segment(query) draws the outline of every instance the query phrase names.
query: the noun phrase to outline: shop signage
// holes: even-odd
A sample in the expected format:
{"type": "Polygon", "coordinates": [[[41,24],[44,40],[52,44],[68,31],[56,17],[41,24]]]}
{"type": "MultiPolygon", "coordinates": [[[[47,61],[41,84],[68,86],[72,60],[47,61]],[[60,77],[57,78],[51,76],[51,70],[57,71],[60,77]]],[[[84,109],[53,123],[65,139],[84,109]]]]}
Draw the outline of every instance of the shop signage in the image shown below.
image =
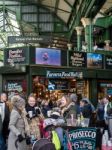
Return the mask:
{"type": "Polygon", "coordinates": [[[82,52],[69,52],[69,64],[70,66],[79,67],[86,67],[87,62],[86,59],[86,53],[82,52]]]}
{"type": "Polygon", "coordinates": [[[64,139],[64,150],[68,150],[68,142],[70,147],[71,144],[72,150],[95,150],[96,148],[96,128],[77,128],[74,130],[72,130],[68,132],[65,132],[64,139]]]}
{"type": "Polygon", "coordinates": [[[48,86],[48,90],[63,90],[68,89],[68,81],[62,80],[49,80],[48,86]]]}
{"type": "Polygon", "coordinates": [[[8,42],[9,44],[18,43],[48,43],[52,41],[52,37],[48,36],[25,36],[27,37],[23,36],[8,36],[8,42]]]}
{"type": "Polygon", "coordinates": [[[112,69],[112,56],[105,56],[105,68],[108,69],[112,69]]]}
{"type": "Polygon", "coordinates": [[[21,92],[23,90],[21,84],[14,82],[16,83],[7,83],[7,86],[8,92],[15,91],[21,92]]]}
{"type": "Polygon", "coordinates": [[[28,51],[28,49],[26,48],[21,47],[23,48],[9,48],[4,50],[4,63],[7,64],[13,64],[11,63],[16,64],[26,64],[28,61],[27,57],[28,51]]]}
{"type": "Polygon", "coordinates": [[[81,72],[72,72],[74,71],[66,72],[64,71],[60,72],[55,72],[47,71],[46,73],[46,77],[49,78],[82,78],[83,77],[83,73],[81,72]]]}

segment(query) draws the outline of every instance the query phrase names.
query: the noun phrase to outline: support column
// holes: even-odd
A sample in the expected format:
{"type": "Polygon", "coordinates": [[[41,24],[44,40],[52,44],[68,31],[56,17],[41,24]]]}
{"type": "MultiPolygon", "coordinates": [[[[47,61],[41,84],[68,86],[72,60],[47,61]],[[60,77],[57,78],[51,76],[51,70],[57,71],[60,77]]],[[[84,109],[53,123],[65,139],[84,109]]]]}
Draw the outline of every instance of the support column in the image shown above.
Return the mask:
{"type": "Polygon", "coordinates": [[[87,50],[88,52],[92,52],[93,48],[93,31],[92,22],[90,18],[82,18],[81,21],[85,29],[85,42],[87,45],[87,50]]]}
{"type": "Polygon", "coordinates": [[[77,33],[77,47],[78,51],[81,51],[82,47],[82,39],[81,38],[83,27],[79,26],[75,27],[75,29],[77,33]]]}

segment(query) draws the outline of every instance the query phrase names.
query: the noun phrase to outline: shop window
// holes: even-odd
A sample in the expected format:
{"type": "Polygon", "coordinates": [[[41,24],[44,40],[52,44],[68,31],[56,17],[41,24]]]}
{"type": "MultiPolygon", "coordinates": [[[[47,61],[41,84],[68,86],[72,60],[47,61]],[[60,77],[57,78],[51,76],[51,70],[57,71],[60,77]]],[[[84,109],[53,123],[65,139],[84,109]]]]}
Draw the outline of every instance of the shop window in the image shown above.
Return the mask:
{"type": "Polygon", "coordinates": [[[57,99],[62,98],[60,97],[64,94],[73,93],[78,93],[76,94],[81,95],[87,97],[88,97],[89,94],[88,89],[89,86],[87,81],[85,80],[68,79],[61,79],[57,78],[51,79],[47,79],[46,77],[38,76],[34,76],[33,79],[33,93],[35,93],[37,97],[40,97],[49,98],[53,96],[54,97],[57,99]]]}

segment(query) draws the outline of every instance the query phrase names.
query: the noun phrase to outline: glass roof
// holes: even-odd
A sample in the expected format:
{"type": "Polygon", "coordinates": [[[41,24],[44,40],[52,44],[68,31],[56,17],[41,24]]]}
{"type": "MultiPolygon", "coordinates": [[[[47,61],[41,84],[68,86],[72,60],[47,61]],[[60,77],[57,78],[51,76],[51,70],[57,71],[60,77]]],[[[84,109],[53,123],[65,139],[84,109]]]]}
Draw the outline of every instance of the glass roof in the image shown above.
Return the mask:
{"type": "Polygon", "coordinates": [[[6,9],[1,8],[0,11],[0,47],[1,49],[5,47],[7,47],[8,43],[7,42],[7,37],[10,36],[17,36],[21,34],[21,32],[18,22],[17,22],[15,13],[12,11],[12,12],[5,8],[6,9]]]}
{"type": "MultiPolygon", "coordinates": [[[[21,6],[20,2],[26,2],[30,4],[35,4],[35,6],[37,5],[42,6],[50,10],[50,12],[52,12],[54,13],[69,26],[69,29],[74,31],[74,26],[77,25],[75,22],[77,23],[78,17],[80,21],[80,19],[83,15],[83,12],[81,15],[80,14],[80,7],[81,9],[81,6],[84,13],[87,9],[88,10],[88,14],[94,8],[93,5],[95,6],[98,5],[97,7],[99,8],[100,0],[78,0],[0,0],[0,49],[2,49],[8,45],[7,41],[7,37],[10,35],[11,36],[16,36],[23,35],[25,31],[33,32],[35,36],[36,35],[38,34],[35,31],[35,26],[26,22],[24,21],[26,20],[21,20],[21,22],[18,22],[16,16],[17,18],[17,14],[16,6],[21,6]],[[92,5],[87,5],[87,4],[91,4],[92,5]]],[[[108,2],[103,8],[104,10],[110,8],[111,4],[110,6],[112,0],[101,0],[105,2],[105,1],[108,2]],[[108,3],[108,7],[107,5],[108,3]]],[[[32,15],[34,16],[34,9],[32,15]]],[[[95,11],[95,15],[97,12],[98,11],[95,11]]],[[[26,16],[25,19],[27,19],[26,16]]],[[[37,19],[36,16],[35,19],[37,19]]],[[[59,28],[58,25],[57,28],[59,28]]],[[[41,18],[43,19],[42,16],[41,18]]],[[[14,44],[13,46],[15,46],[14,44]]],[[[44,12],[43,13],[44,15],[44,12]]],[[[25,16],[25,13],[24,14],[25,16]]],[[[37,25],[37,22],[36,23],[37,25]]],[[[39,27],[40,29],[40,26],[39,27]]],[[[17,44],[16,45],[17,47],[17,44]]]]}

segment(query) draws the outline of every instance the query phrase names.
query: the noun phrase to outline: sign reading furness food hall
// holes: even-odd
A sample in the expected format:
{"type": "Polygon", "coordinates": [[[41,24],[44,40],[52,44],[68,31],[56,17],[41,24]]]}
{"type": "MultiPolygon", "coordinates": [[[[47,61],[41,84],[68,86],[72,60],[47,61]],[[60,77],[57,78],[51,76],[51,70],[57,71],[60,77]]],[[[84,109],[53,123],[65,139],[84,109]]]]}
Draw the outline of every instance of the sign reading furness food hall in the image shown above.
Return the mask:
{"type": "Polygon", "coordinates": [[[17,48],[19,47],[15,48],[8,48],[4,50],[4,61],[5,65],[12,64],[10,63],[19,64],[27,64],[29,59],[28,58],[28,52],[29,52],[28,48],[23,47],[17,48]]]}
{"type": "Polygon", "coordinates": [[[82,79],[83,77],[83,73],[81,72],[68,71],[68,72],[63,71],[57,72],[53,72],[48,70],[46,73],[46,77],[49,78],[78,78],[82,79]]]}

